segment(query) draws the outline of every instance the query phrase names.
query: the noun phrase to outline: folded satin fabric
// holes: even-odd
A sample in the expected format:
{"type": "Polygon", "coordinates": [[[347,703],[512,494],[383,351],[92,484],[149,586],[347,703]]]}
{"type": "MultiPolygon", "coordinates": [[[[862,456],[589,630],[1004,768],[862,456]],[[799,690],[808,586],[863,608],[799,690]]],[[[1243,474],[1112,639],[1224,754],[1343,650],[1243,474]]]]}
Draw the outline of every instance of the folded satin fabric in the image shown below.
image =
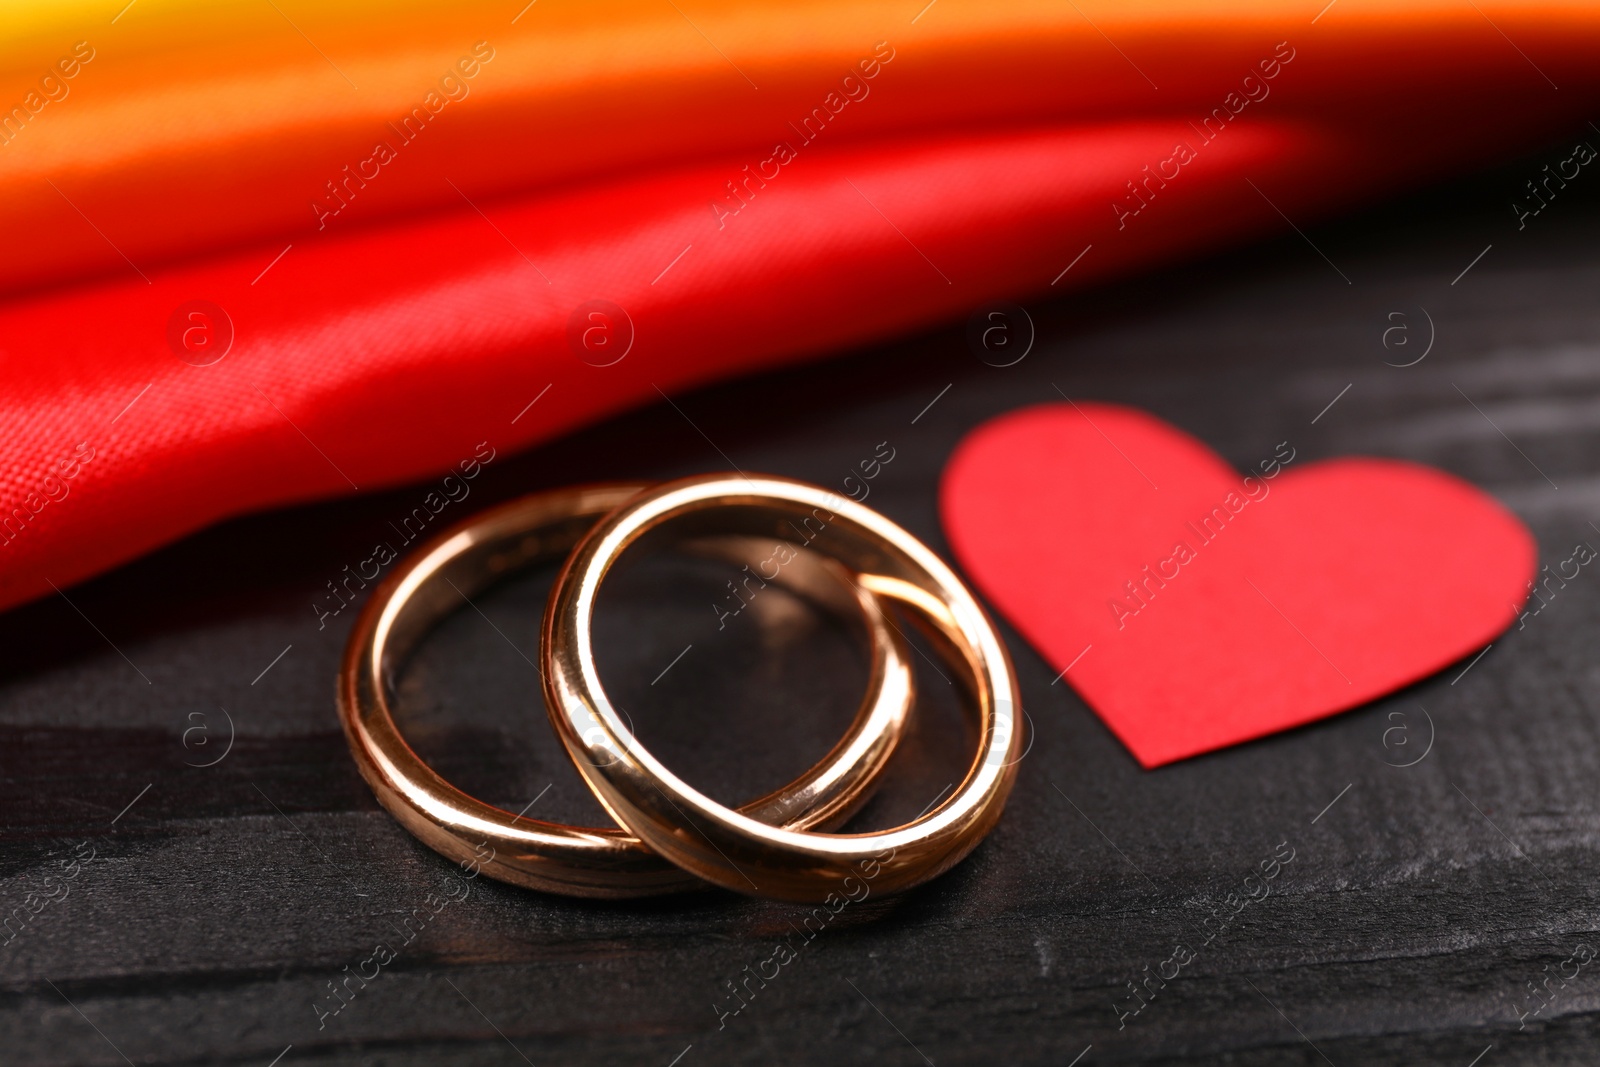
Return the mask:
{"type": "Polygon", "coordinates": [[[471,200],[619,179],[716,158],[734,165],[696,197],[705,211],[779,142],[876,143],[886,138],[1159,117],[1195,123],[1242,100],[1241,120],[1445,123],[1457,135],[1449,156],[1474,156],[1478,139],[1500,119],[1539,125],[1556,110],[1576,129],[1600,79],[1592,60],[1600,35],[1600,6],[1584,0],[1556,3],[1339,0],[1330,7],[1266,0],[1062,4],[1057,0],[899,2],[702,0],[561,0],[388,4],[181,0],[132,4],[109,23],[100,4],[40,2],[9,9],[0,56],[0,232],[0,293],[91,275],[120,276],[246,242],[304,242],[421,210],[458,209],[471,200]],[[53,65],[76,64],[71,79],[53,65]]]}
{"type": "MultiPolygon", "coordinates": [[[[284,7],[306,36],[252,26],[227,56],[205,52],[219,29],[180,5],[168,45],[148,26],[120,60],[107,45],[52,74],[71,90],[27,118],[4,146],[0,283],[18,294],[0,308],[0,608],[68,585],[228,515],[412,480],[482,454],[517,449],[664,394],[955,317],[984,301],[1082,284],[1285,226],[1369,197],[1579,128],[1596,95],[1594,12],[1549,8],[1542,23],[1488,4],[1482,26],[1428,4],[1383,9],[1346,0],[1321,15],[1260,3],[1218,18],[1179,4],[1071,16],[1031,3],[893,11],[907,44],[887,40],[887,6],[805,4],[772,11],[734,3],[685,10],[693,20],[628,3],[570,10],[540,0],[500,39],[463,32],[461,44],[436,45],[489,9],[412,7],[370,35],[284,7]],[[583,339],[597,321],[629,351],[606,367],[583,339]],[[126,91],[106,102],[87,91],[96,75],[126,91]],[[227,331],[233,342],[220,362],[198,363],[227,331]],[[292,44],[319,55],[317,73],[286,53],[292,44]],[[590,319],[583,306],[598,299],[623,310],[590,319]],[[366,142],[386,139],[395,158],[383,162],[366,142]]],[[[24,20],[28,42],[54,38],[73,9],[36,9],[24,20]]]]}

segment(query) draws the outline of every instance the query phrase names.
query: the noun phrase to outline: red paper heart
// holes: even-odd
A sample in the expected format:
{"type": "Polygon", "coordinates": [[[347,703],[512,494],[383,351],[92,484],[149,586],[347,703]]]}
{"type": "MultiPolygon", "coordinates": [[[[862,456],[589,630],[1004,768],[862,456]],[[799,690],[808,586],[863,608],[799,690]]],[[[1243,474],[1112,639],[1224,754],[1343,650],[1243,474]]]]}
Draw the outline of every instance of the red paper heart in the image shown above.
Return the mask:
{"type": "Polygon", "coordinates": [[[947,537],[962,565],[990,600],[1093,707],[1147,768],[1313,721],[1410,684],[1479,649],[1515,619],[1535,571],[1537,547],[1519,519],[1480,490],[1438,470],[1392,460],[1348,459],[1305,464],[1289,443],[1266,448],[1253,477],[1242,477],[1199,441],[1141,411],[1113,405],[1067,403],[1027,408],[985,423],[962,440],[945,470],[940,503],[947,537]]]}

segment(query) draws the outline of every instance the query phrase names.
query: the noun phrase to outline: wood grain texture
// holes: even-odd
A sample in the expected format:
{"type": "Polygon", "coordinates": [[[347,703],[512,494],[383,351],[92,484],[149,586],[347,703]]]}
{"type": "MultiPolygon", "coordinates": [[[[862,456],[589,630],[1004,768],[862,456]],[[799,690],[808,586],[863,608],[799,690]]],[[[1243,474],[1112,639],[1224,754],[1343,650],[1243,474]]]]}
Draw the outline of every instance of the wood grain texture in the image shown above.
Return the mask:
{"type": "MultiPolygon", "coordinates": [[[[1528,984],[1557,973],[1581,944],[1600,950],[1599,574],[1585,572],[1484,656],[1376,704],[1282,735],[1145,774],[1065,685],[1008,629],[1035,735],[1004,821],[967,863],[916,893],[851,906],[719,1029],[727,983],[769,956],[805,910],[716,893],[642,903],[570,902],[479,880],[405,944],[399,922],[454,876],[379,809],[351,765],[333,712],[333,679],[350,613],[320,631],[310,602],[426,491],[416,488],[230,522],[61,596],[0,616],[0,915],[27,915],[0,950],[0,1061],[23,1064],[517,1064],[1338,1064],[1588,1064],[1600,1059],[1600,965],[1586,965],[1536,1017],[1528,984]],[[1281,842],[1295,853],[1260,899],[1204,945],[1203,920],[1281,842]],[[321,1027],[315,1004],[381,941],[398,956],[321,1027]],[[1127,983],[1157,969],[1181,942],[1195,957],[1133,1017],[1127,983]],[[60,862],[79,841],[94,854],[65,882],[60,862]],[[27,895],[63,885],[54,902],[28,916],[27,895]]],[[[1307,461],[1359,452],[1429,462],[1485,486],[1526,518],[1550,564],[1600,537],[1600,218],[1593,189],[1572,192],[1520,233],[1506,205],[1538,159],[1308,234],[1350,285],[1299,235],[1106,290],[1030,305],[1039,343],[1017,366],[988,367],[967,350],[960,308],[948,330],[797,371],[685,395],[487,469],[470,504],[584,479],[676,476],[737,465],[836,485],[883,440],[896,450],[868,500],[943,552],[934,495],[943,461],[964,431],[998,412],[1067,394],[1139,405],[1200,436],[1241,467],[1288,439],[1307,461]],[[1385,350],[1381,338],[1402,320],[1416,347],[1385,350]],[[1395,368],[1421,351],[1427,309],[1438,338],[1421,364],[1395,368]]],[[[859,696],[864,660],[840,625],[777,593],[720,631],[711,604],[726,576],[703,564],[655,562],[621,578],[597,625],[606,675],[658,754],[720,798],[737,801],[779,784],[829,747],[859,696]]],[[[449,619],[398,681],[408,732],[451,777],[497,803],[548,817],[601,822],[535,705],[535,629],[548,573],[506,584],[449,619]]],[[[958,772],[969,743],[952,691],[930,667],[920,678],[929,705],[862,828],[914,815],[958,772]]]]}

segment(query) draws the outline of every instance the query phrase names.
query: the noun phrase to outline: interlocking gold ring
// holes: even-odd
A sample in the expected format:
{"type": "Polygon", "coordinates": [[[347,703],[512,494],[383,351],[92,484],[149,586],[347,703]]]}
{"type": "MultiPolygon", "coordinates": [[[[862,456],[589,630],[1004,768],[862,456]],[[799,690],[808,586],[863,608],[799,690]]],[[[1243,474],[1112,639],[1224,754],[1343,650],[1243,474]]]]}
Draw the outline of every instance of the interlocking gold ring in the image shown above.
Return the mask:
{"type": "Polygon", "coordinates": [[[546,704],[554,726],[586,781],[613,817],[654,851],[694,875],[734,891],[795,901],[828,903],[905,890],[936,876],[960,861],[994,827],[1014,780],[1022,735],[1015,722],[1020,700],[1008,654],[983,609],[950,569],[907,531],[869,508],[821,488],[775,476],[706,475],[666,483],[637,495],[593,526],[575,548],[558,578],[545,615],[540,649],[546,704]],[[771,826],[717,803],[679,779],[642,746],[606,695],[596,668],[591,628],[597,593],[610,567],[643,534],[670,521],[681,531],[737,533],[805,545],[795,559],[821,551],[857,574],[861,588],[904,605],[968,682],[981,737],[978,754],[956,791],[934,810],[903,826],[880,833],[829,834],[771,826]]]}
{"type": "MultiPolygon", "coordinates": [[[[357,765],[382,805],[407,829],[437,852],[506,882],[569,895],[612,898],[644,896],[706,887],[703,881],[661,859],[624,830],[577,828],[520,817],[467,795],[445,781],[406,744],[392,717],[387,681],[424,633],[483,587],[514,570],[563,557],[597,519],[648,487],[634,484],[582,487],[535,494],[482,513],[441,534],[397,566],[363,607],[348,641],[338,684],[339,712],[357,765]]],[[[872,648],[867,696],[844,738],[820,761],[792,784],[742,807],[742,816],[759,825],[768,820],[796,829],[838,825],[866,799],[903,732],[914,691],[908,649],[871,592],[853,585],[844,569],[805,564],[784,579],[787,586],[826,603],[831,587],[833,604],[861,614],[872,648]]]]}

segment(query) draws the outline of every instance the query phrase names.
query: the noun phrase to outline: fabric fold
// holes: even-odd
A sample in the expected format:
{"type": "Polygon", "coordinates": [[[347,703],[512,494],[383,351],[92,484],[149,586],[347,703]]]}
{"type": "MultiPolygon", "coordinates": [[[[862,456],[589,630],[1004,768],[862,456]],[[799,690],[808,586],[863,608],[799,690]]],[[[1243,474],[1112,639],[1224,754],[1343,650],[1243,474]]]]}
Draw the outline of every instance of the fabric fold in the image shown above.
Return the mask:
{"type": "Polygon", "coordinates": [[[1392,5],[1344,0],[1314,13],[1283,3],[1093,5],[792,3],[772,8],[731,0],[682,8],[639,3],[433,6],[199,4],[187,0],[105,14],[81,4],[21,5],[0,55],[0,100],[22,101],[0,124],[0,382],[0,608],[67,586],[226,516],[418,479],[487,449],[516,449],[695,386],[964,317],[983,301],[1047,294],[1311,222],[1341,208],[1567,135],[1589,137],[1586,112],[1600,97],[1593,55],[1600,15],[1591,5],[1392,5]]]}

